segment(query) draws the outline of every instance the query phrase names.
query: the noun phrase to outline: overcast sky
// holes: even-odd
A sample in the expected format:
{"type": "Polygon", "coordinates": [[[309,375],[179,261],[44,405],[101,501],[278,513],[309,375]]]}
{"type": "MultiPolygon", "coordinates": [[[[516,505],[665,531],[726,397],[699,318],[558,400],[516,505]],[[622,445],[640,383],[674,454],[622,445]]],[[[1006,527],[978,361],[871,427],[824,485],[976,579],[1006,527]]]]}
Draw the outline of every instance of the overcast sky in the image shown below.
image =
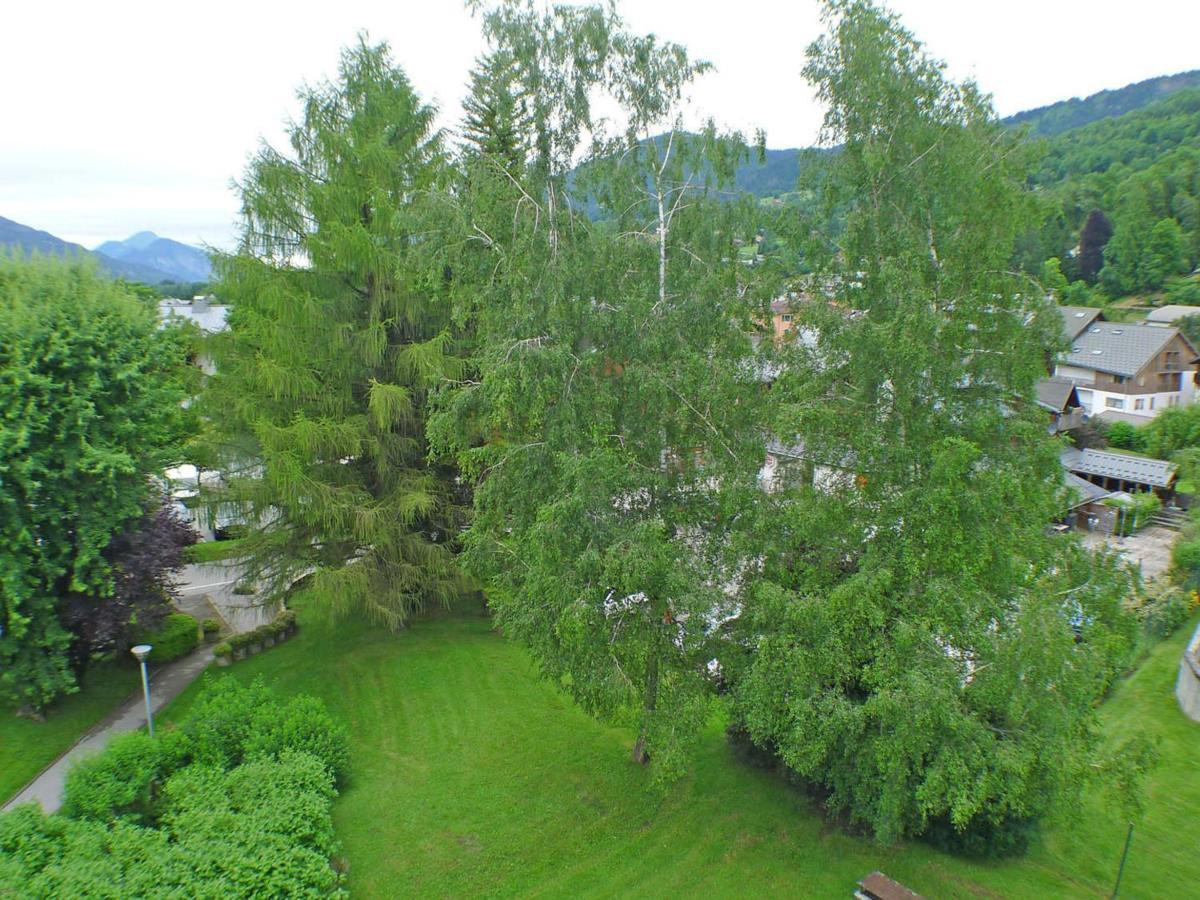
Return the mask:
{"type": "MultiPolygon", "coordinates": [[[[197,3],[67,1],[7,5],[0,21],[0,84],[5,85],[0,132],[0,215],[89,246],[147,229],[183,242],[230,246],[238,208],[230,187],[261,138],[281,145],[285,120],[296,111],[295,88],[334,75],[339,51],[361,30],[391,43],[395,57],[423,96],[438,103],[445,126],[453,127],[470,64],[483,47],[476,23],[457,0],[339,0],[318,4],[254,0],[197,3]]],[[[892,0],[890,6],[957,78],[973,77],[990,93],[1001,116],[1151,77],[1200,67],[1200,1],[1182,0],[892,0]]],[[[631,27],[686,44],[694,55],[717,64],[694,93],[696,107],[723,124],[746,129],[765,127],[771,148],[813,144],[822,114],[799,75],[805,46],[820,32],[816,0],[626,0],[620,6],[631,27]]]]}

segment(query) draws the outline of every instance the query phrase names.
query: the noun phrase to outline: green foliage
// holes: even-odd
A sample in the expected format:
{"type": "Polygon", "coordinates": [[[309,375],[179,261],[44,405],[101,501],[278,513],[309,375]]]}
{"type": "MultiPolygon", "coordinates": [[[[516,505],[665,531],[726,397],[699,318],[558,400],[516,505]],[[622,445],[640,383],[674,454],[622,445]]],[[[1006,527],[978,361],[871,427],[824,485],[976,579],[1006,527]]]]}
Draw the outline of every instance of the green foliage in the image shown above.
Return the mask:
{"type": "Polygon", "coordinates": [[[220,623],[214,619],[206,619],[201,622],[201,630],[206,640],[212,640],[215,636],[219,634],[221,627],[220,623]]]}
{"type": "Polygon", "coordinates": [[[166,617],[158,628],[152,631],[141,631],[135,632],[133,643],[144,643],[153,646],[148,658],[149,663],[158,664],[167,663],[188,654],[199,645],[199,627],[195,619],[183,613],[174,613],[166,617]]]}
{"type": "Polygon", "coordinates": [[[1062,274],[1061,262],[1056,256],[1046,260],[1043,268],[1041,278],[1043,288],[1059,302],[1065,302],[1064,295],[1068,287],[1068,279],[1062,274]]]}
{"type": "Polygon", "coordinates": [[[1192,404],[1183,406],[1170,407],[1162,411],[1147,425],[1140,428],[1144,452],[1157,459],[1170,459],[1177,452],[1186,449],[1200,447],[1200,405],[1192,404]]]}
{"type": "MultiPolygon", "coordinates": [[[[1161,640],[1169,636],[1190,618],[1200,604],[1200,598],[1194,590],[1189,591],[1173,586],[1163,586],[1154,594],[1141,600],[1135,611],[1141,620],[1146,631],[1153,638],[1161,640]]],[[[1180,555],[1176,552],[1181,545],[1177,544],[1171,558],[1176,567],[1187,566],[1190,574],[1194,575],[1198,570],[1197,565],[1200,561],[1200,546],[1193,542],[1180,555]]]]}
{"type": "Polygon", "coordinates": [[[1050,136],[1072,130],[1099,120],[1118,117],[1160,100],[1177,91],[1200,87],[1200,70],[1149,79],[1114,90],[1105,90],[1084,98],[1075,98],[1019,113],[1004,120],[1006,125],[1027,126],[1035,136],[1050,136]]]}
{"type": "Polygon", "coordinates": [[[455,457],[474,489],[475,519],[465,541],[465,565],[489,586],[489,602],[502,629],[529,648],[539,667],[595,716],[636,726],[635,759],[651,762],[661,781],[678,776],[709,709],[707,618],[730,605],[722,587],[734,574],[726,538],[740,511],[753,503],[762,451],[757,385],[748,369],[749,333],[765,315],[767,293],[738,259],[738,247],[756,236],[755,204],[722,202],[718,194],[748,151],[741,136],[680,129],[681,95],[707,67],[690,59],[683,47],[630,33],[609,8],[559,5],[545,11],[517,2],[500,4],[483,18],[492,53],[508,56],[515,90],[529,101],[525,136],[531,159],[519,178],[497,177],[485,162],[470,163],[460,216],[460,254],[454,258],[456,314],[476,339],[470,379],[441,393],[430,430],[435,448],[455,457]],[[621,113],[624,131],[609,135],[590,109],[602,99],[621,113]],[[586,199],[596,206],[599,223],[585,215],[586,199]]]}
{"type": "Polygon", "coordinates": [[[41,706],[75,685],[65,657],[73,636],[60,623],[63,602],[72,594],[99,605],[114,594],[113,571],[103,552],[124,527],[142,516],[148,496],[148,478],[171,460],[186,434],[187,424],[181,406],[186,370],[183,339],[177,329],[158,329],[154,310],[80,260],[22,259],[0,257],[0,522],[0,702],[41,706]]]}
{"type": "Polygon", "coordinates": [[[284,610],[273,620],[248,632],[239,633],[231,636],[218,647],[224,648],[228,647],[228,652],[222,651],[221,655],[229,655],[230,652],[237,651],[256,645],[261,645],[268,638],[280,640],[294,633],[296,629],[295,613],[291,610],[284,610]]]}
{"type": "Polygon", "coordinates": [[[76,765],[68,775],[63,813],[46,817],[32,804],[0,817],[0,893],[32,897],[93,896],[202,896],[207,897],[326,896],[339,893],[339,876],[329,863],[337,848],[330,813],[337,777],[345,768],[349,752],[345,733],[319,701],[303,695],[282,703],[258,681],[246,688],[229,679],[208,684],[180,728],[163,730],[156,739],[138,732],[114,738],[103,752],[76,765]]]}
{"type": "Polygon", "coordinates": [[[451,472],[428,464],[423,427],[427,392],[460,370],[453,353],[442,228],[446,167],[432,107],[422,103],[383,45],[360,43],[343,53],[337,81],[302,90],[303,116],[289,128],[290,154],[266,146],[252,159],[240,188],[245,220],[239,253],[218,258],[222,297],[233,305],[228,331],[216,336],[212,347],[217,369],[203,400],[230,475],[228,488],[213,499],[239,507],[256,529],[240,546],[249,578],[278,596],[300,576],[312,572],[307,589],[339,613],[358,611],[378,623],[397,629],[414,610],[447,602],[459,589],[449,546],[459,519],[451,499],[451,472]]]}
{"type": "Polygon", "coordinates": [[[1140,452],[1144,450],[1145,441],[1141,429],[1127,422],[1118,420],[1107,426],[1106,433],[1106,438],[1109,445],[1115,448],[1131,450],[1140,452]]]}
{"type": "Polygon", "coordinates": [[[463,101],[464,118],[462,132],[468,151],[492,159],[510,174],[517,175],[524,166],[529,149],[526,145],[528,106],[527,98],[522,95],[512,55],[504,50],[489,53],[479,60],[471,74],[468,96],[463,101]]]}
{"type": "MultiPolygon", "coordinates": [[[[1038,420],[1012,409],[1011,396],[1029,396],[1059,340],[1059,313],[1007,273],[1014,243],[1033,212],[1025,180],[1031,160],[974,84],[954,85],[894,17],[866,1],[827,3],[828,33],[812,46],[805,72],[828,109],[822,138],[843,148],[818,189],[827,215],[845,209],[845,228],[836,245],[811,256],[825,295],[803,308],[799,323],[815,335],[813,347],[796,346],[773,390],[774,432],[802,444],[806,459],[828,471],[762,502],[761,579],[749,586],[736,633],[753,654],[732,668],[735,722],[819,791],[827,807],[888,841],[944,823],[970,840],[1008,842],[1011,828],[1076,804],[1100,743],[1093,706],[1130,656],[1137,625],[1120,607],[1130,579],[1116,566],[1044,531],[1055,515],[1062,481],[1057,447],[1038,420]]],[[[825,231],[821,221],[803,223],[811,234],[825,231]]]]}
{"type": "Polygon", "coordinates": [[[166,774],[179,766],[187,751],[179,733],[168,732],[155,739],[142,731],[115,736],[101,753],[82,760],[71,768],[65,783],[63,809],[65,815],[104,822],[122,817],[138,823],[153,820],[156,803],[155,789],[166,774]]]}
{"type": "Polygon", "coordinates": [[[1021,262],[1032,274],[1048,256],[1064,256],[1078,241],[1078,276],[1092,284],[1099,277],[1111,296],[1159,289],[1167,278],[1200,260],[1200,105],[1200,89],[1190,88],[1136,111],[1061,134],[1045,143],[1046,155],[1035,179],[1042,191],[1043,223],[1022,240],[1021,262]],[[1101,253],[1106,270],[1100,270],[1101,253]]]}
{"type": "MultiPolygon", "coordinates": [[[[1200,279],[1192,278],[1175,279],[1168,283],[1166,291],[1166,303],[1174,305],[1195,306],[1200,306],[1200,279]]],[[[1200,337],[1200,316],[1193,315],[1177,320],[1174,324],[1182,330],[1187,338],[1195,344],[1200,337]]]]}
{"type": "Polygon", "coordinates": [[[1123,535],[1129,535],[1147,526],[1150,522],[1151,517],[1161,509],[1162,501],[1151,491],[1131,493],[1126,497],[1107,497],[1101,502],[1105,505],[1120,509],[1122,513],[1119,519],[1119,532],[1123,535]]]}

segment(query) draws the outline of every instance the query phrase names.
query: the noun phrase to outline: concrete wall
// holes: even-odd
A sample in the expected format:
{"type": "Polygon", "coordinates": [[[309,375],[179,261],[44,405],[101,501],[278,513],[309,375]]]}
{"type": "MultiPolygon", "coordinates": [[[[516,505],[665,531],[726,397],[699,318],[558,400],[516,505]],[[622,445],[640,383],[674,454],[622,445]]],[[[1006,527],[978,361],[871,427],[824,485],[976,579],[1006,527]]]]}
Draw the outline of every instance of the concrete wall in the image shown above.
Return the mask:
{"type": "Polygon", "coordinates": [[[1194,720],[1200,722],[1200,626],[1198,626],[1181,660],[1179,674],[1176,687],[1176,696],[1180,706],[1185,715],[1194,720]]]}

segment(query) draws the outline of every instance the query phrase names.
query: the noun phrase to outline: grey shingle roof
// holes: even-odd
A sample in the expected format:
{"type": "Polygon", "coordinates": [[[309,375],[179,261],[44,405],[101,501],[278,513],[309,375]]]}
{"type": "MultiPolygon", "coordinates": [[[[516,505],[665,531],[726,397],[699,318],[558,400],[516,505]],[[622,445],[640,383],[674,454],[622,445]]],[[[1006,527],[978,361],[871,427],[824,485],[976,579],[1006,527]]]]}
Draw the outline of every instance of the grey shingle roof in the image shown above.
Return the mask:
{"type": "Polygon", "coordinates": [[[1079,498],[1073,507],[1098,500],[1110,495],[1112,492],[1069,472],[1064,472],[1064,479],[1067,486],[1073,488],[1078,492],[1079,498]]]}
{"type": "Polygon", "coordinates": [[[1146,317],[1146,323],[1170,324],[1183,317],[1200,314],[1200,306],[1168,305],[1152,310],[1146,317]]]}
{"type": "Polygon", "coordinates": [[[1074,339],[1072,349],[1062,358],[1065,364],[1127,377],[1134,376],[1150,362],[1177,333],[1176,328],[1101,322],[1096,322],[1074,339]]]}
{"type": "Polygon", "coordinates": [[[1036,400],[1039,405],[1053,412],[1061,412],[1065,410],[1075,388],[1074,383],[1066,380],[1049,378],[1040,380],[1036,386],[1036,400]]]}
{"type": "Polygon", "coordinates": [[[1091,325],[1102,312],[1097,308],[1060,306],[1059,310],[1063,318],[1064,334],[1067,340],[1072,340],[1091,325]]]}
{"type": "Polygon", "coordinates": [[[1113,478],[1155,487],[1169,487],[1176,471],[1176,465],[1165,461],[1108,452],[1092,449],[1079,450],[1071,449],[1063,452],[1060,457],[1064,466],[1073,473],[1113,478]]]}

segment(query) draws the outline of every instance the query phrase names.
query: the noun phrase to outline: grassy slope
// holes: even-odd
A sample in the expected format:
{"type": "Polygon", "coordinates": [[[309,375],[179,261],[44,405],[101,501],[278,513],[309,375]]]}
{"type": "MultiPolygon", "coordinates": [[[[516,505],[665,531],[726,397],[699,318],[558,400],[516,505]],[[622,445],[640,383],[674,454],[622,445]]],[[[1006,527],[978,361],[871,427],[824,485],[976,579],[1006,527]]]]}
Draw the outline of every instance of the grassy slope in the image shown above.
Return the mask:
{"type": "MultiPolygon", "coordinates": [[[[394,637],[350,623],[331,631],[324,621],[301,610],[302,633],[289,643],[231,668],[241,679],[263,674],[282,690],[320,695],[351,728],[354,772],[335,808],[335,821],[351,866],[351,889],[356,896],[435,895],[611,896],[616,894],[735,896],[774,894],[843,897],[863,874],[879,868],[929,897],[1107,897],[1124,835],[1124,824],[1090,801],[1079,822],[1053,830],[1042,845],[1024,859],[996,864],[970,863],[918,845],[887,849],[824,824],[802,798],[768,775],[735,762],[716,725],[704,737],[693,776],[659,800],[645,790],[645,773],[627,761],[630,734],[594,723],[551,686],[537,680],[526,657],[477,618],[428,621],[394,637]]],[[[1200,810],[1200,781],[1191,758],[1200,730],[1177,713],[1171,693],[1184,634],[1156,649],[1140,672],[1120,689],[1104,711],[1116,732],[1147,728],[1163,733],[1163,764],[1152,779],[1147,820],[1136,835],[1122,897],[1183,896],[1200,876],[1187,810],[1200,810]]],[[[195,685],[168,712],[180,716],[195,694],[195,685]]]]}
{"type": "Polygon", "coordinates": [[[0,803],[5,802],[50,763],[74,744],[76,740],[117,706],[137,688],[139,677],[136,666],[108,662],[95,665],[87,673],[83,690],[56,703],[47,711],[46,720],[40,723],[13,716],[11,710],[5,710],[0,717],[0,803]]]}

